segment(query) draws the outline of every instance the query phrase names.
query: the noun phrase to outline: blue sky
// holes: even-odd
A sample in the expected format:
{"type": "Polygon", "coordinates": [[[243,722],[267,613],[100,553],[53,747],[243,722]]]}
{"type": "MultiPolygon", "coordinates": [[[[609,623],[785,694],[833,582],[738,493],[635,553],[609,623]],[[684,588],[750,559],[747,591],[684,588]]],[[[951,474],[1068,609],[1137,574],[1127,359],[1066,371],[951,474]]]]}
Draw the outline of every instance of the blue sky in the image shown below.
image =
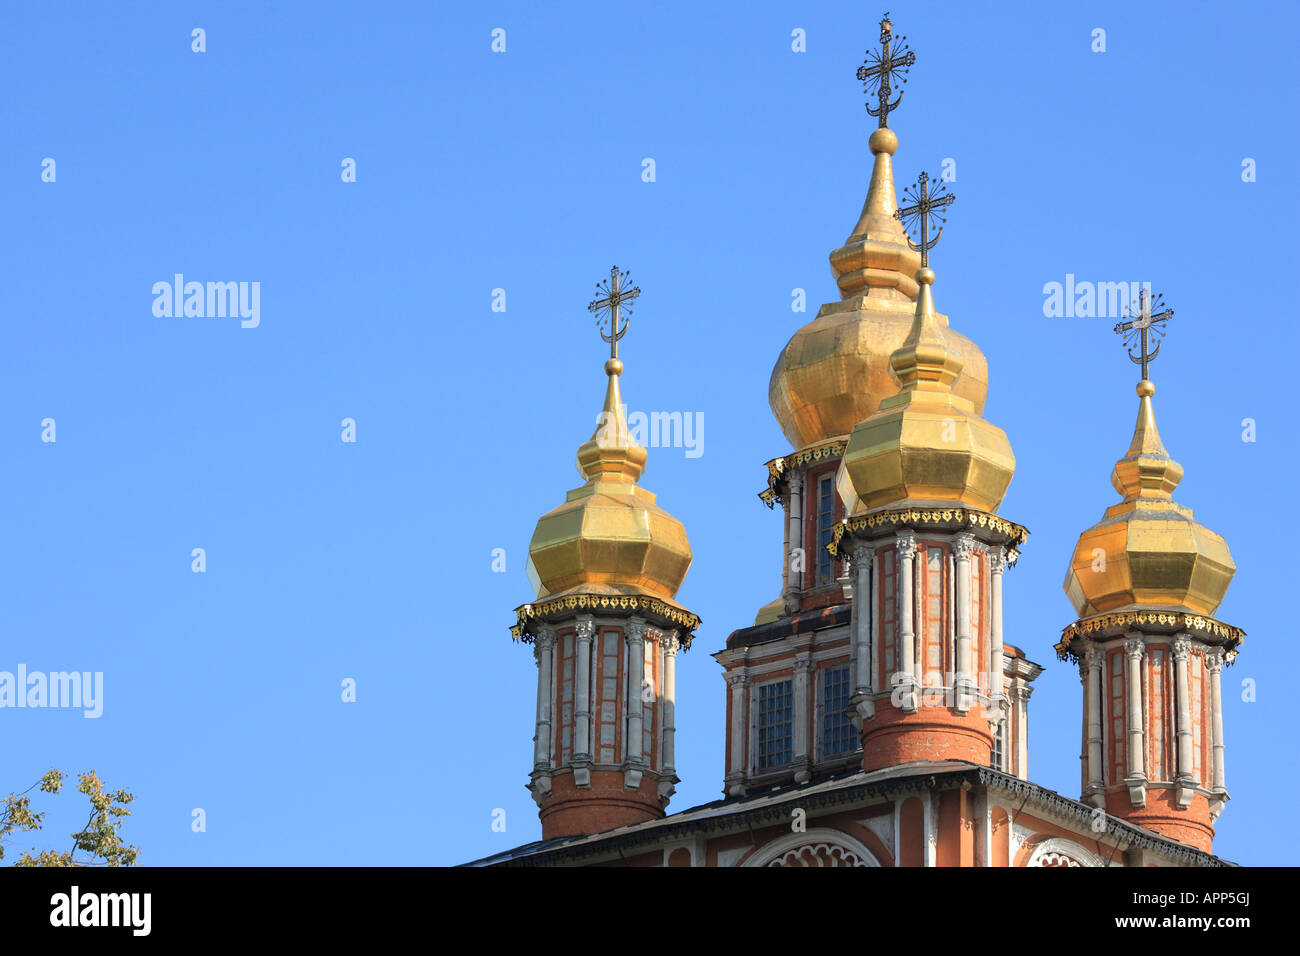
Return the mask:
{"type": "MultiPolygon", "coordinates": [[[[0,669],[103,671],[104,716],[54,709],[0,710],[0,790],[24,789],[48,767],[95,770],[138,795],[127,831],[146,864],[415,864],[460,862],[535,839],[541,831],[527,791],[536,678],[530,650],[509,640],[513,608],[533,597],[524,572],[533,523],[578,483],[573,451],[590,435],[603,396],[605,352],[584,306],[612,263],[630,269],[644,291],[623,350],[628,408],[704,414],[704,454],[652,447],[643,483],[688,528],[696,559],[678,598],[705,622],[678,668],[678,810],[718,797],[722,779],[724,683],[710,654],[779,592],[780,520],[758,502],[767,460],[789,449],[766,404],[770,369],[787,338],[836,292],[826,258],[855,225],[870,170],[869,121],[855,73],[882,11],[857,4],[375,4],[158,3],[9,5],[4,13],[1,253],[7,266],[0,371],[4,527],[0,542],[0,669]],[[260,282],[260,320],[155,317],[151,287],[180,272],[193,280],[260,282]],[[791,312],[791,289],[807,289],[809,312],[791,312]],[[357,442],[340,441],[342,419],[356,420],[357,442]],[[343,158],[356,160],[357,182],[340,181],[343,158]],[[340,701],[343,679],[356,680],[357,702],[340,701]],[[191,52],[193,28],[206,30],[206,53],[191,52]],[[806,30],[807,52],[791,52],[792,30],[806,30]],[[506,573],[492,572],[492,549],[505,548],[506,573]],[[506,30],[506,52],[491,52],[493,28],[506,30]],[[208,570],[191,572],[191,550],[202,547],[208,570]],[[491,831],[493,809],[506,810],[506,833],[491,831]],[[55,419],[57,442],[41,441],[43,419],[55,419]],[[207,832],[191,831],[193,809],[206,811],[207,832]]],[[[1137,374],[1106,319],[1044,317],[1045,282],[1150,280],[1178,312],[1153,373],[1160,432],[1187,474],[1176,496],[1230,543],[1239,571],[1218,616],[1249,632],[1241,657],[1224,677],[1229,804],[1215,851],[1242,864],[1295,862],[1296,828],[1276,826],[1297,783],[1290,632],[1295,537],[1285,518],[1299,460],[1288,363],[1297,343],[1285,288],[1294,267],[1296,134],[1278,95],[1292,86],[1294,6],[1252,8],[1250,35],[1211,4],[894,4],[893,21],[919,55],[895,117],[899,185],[954,159],[958,200],[934,257],[936,306],[989,357],[988,418],[1008,431],[1019,465],[1001,513],[1034,532],[1006,583],[1006,637],[1047,668],[1031,704],[1031,779],[1077,796],[1079,681],[1051,649],[1073,612],[1060,587],[1076,536],[1115,500],[1107,475],[1132,435],[1137,374]],[[1106,30],[1106,52],[1091,52],[1093,29],[1106,30]],[[1257,682],[1257,700],[1241,701],[1241,680],[1257,682]],[[1257,182],[1242,182],[1243,159],[1256,161],[1257,182]]],[[[51,802],[50,846],[85,820],[78,794],[51,802]]]]}

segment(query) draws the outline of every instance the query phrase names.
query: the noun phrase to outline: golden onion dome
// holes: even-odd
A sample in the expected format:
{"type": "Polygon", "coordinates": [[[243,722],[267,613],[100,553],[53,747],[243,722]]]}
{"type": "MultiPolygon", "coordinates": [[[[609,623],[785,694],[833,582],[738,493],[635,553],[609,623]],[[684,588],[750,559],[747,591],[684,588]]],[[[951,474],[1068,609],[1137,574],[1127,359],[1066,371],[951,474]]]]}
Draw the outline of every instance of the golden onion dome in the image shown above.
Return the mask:
{"type": "Polygon", "coordinates": [[[1184,475],[1183,467],[1166,453],[1157,429],[1151,400],[1156,387],[1145,378],[1136,388],[1140,401],[1136,426],[1127,455],[1116,463],[1110,480],[1123,500],[1107,509],[1101,522],[1080,534],[1063,586],[1080,617],[1119,609],[1152,607],[1212,615],[1223,599],[1236,568],[1224,538],[1194,520],[1192,510],[1175,503],[1172,494],[1184,475]]]}
{"type": "MultiPolygon", "coordinates": [[[[786,437],[796,450],[850,432],[856,424],[875,412],[883,399],[894,394],[899,387],[889,357],[901,346],[912,328],[917,285],[913,275],[920,266],[920,254],[911,249],[901,223],[894,216],[897,206],[891,159],[899,143],[893,130],[878,127],[868,142],[875,159],[869,189],[859,221],[845,244],[830,254],[831,268],[841,292],[841,301],[823,304],[814,320],[794,333],[774,366],[769,385],[769,403],[786,437]]],[[[977,415],[982,412],[987,392],[987,362],[977,346],[959,333],[946,330],[948,345],[960,359],[962,371],[952,391],[971,402],[977,415]]],[[[946,327],[947,317],[936,316],[936,321],[946,327]]]]}
{"type": "Polygon", "coordinates": [[[624,366],[618,358],[609,358],[604,367],[609,378],[604,405],[593,437],[577,449],[577,466],[586,483],[567,493],[566,501],[539,519],[529,547],[528,574],[540,598],[575,589],[610,594],[644,594],[671,600],[688,572],[692,556],[685,529],[680,522],[655,504],[656,496],[635,484],[643,472],[648,453],[630,434],[617,380],[624,366]]]}
{"type": "Polygon", "coordinates": [[[1008,438],[1000,428],[984,420],[972,400],[956,391],[963,369],[962,356],[953,344],[954,335],[945,318],[934,311],[931,288],[935,274],[927,267],[916,272],[919,291],[912,327],[905,341],[892,354],[889,362],[902,388],[880,403],[878,410],[853,428],[837,477],[837,488],[850,514],[905,502],[918,505],[960,506],[995,513],[1014,474],[1015,460],[1008,438]]]}

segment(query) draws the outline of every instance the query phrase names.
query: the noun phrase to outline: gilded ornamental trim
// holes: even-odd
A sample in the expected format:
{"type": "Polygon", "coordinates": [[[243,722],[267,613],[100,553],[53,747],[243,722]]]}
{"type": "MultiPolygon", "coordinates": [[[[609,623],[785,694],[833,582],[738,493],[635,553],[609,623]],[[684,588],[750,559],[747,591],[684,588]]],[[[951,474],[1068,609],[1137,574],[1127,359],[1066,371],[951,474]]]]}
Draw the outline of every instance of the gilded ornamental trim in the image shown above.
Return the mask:
{"type": "Polygon", "coordinates": [[[964,528],[983,528],[1007,536],[1007,562],[1014,564],[1019,555],[1017,548],[1027,539],[1029,532],[1026,528],[992,514],[972,509],[960,508],[935,508],[931,509],[910,509],[884,510],[845,519],[836,525],[827,549],[833,557],[840,558],[839,543],[845,535],[854,532],[866,532],[896,526],[941,528],[945,530],[958,530],[964,528]]]}
{"type": "Polygon", "coordinates": [[[757,495],[770,509],[783,499],[777,489],[780,482],[788,469],[800,467],[829,457],[842,457],[847,447],[847,441],[840,439],[804,449],[786,456],[774,459],[766,463],[768,470],[768,488],[757,495]]]}
{"type": "Polygon", "coordinates": [[[688,649],[701,622],[700,618],[694,614],[660,599],[642,595],[599,595],[577,594],[558,597],[524,605],[517,609],[517,623],[510,628],[513,639],[531,644],[533,636],[530,630],[531,622],[562,612],[585,611],[595,613],[603,611],[647,612],[682,627],[681,646],[688,649]]]}
{"type": "Polygon", "coordinates": [[[1078,655],[1070,645],[1076,638],[1085,638],[1094,633],[1114,628],[1121,630],[1138,625],[1159,625],[1174,631],[1190,631],[1222,639],[1229,663],[1233,659],[1245,636],[1244,630],[1206,616],[1181,612],[1146,610],[1127,611],[1106,613],[1077,621],[1063,629],[1061,640],[1055,647],[1059,659],[1077,660],[1078,655]]]}

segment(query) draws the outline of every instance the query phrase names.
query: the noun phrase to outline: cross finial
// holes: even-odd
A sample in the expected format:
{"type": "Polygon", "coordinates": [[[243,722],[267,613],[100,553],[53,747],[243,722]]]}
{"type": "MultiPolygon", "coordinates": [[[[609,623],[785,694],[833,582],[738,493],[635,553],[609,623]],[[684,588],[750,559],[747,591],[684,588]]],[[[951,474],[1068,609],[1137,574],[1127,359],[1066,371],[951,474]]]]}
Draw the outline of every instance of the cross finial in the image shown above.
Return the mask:
{"type": "Polygon", "coordinates": [[[589,304],[588,309],[597,316],[597,324],[601,329],[602,340],[611,344],[611,361],[618,359],[618,342],[627,331],[632,310],[630,303],[640,295],[640,288],[629,284],[630,272],[621,272],[615,265],[611,269],[609,279],[597,284],[596,289],[603,294],[589,304]],[[608,334],[603,330],[606,325],[609,330],[608,334]]]}
{"type": "Polygon", "coordinates": [[[1166,324],[1174,316],[1174,310],[1166,307],[1162,295],[1152,296],[1148,287],[1144,286],[1140,290],[1138,300],[1126,309],[1128,320],[1114,326],[1114,333],[1123,335],[1130,359],[1141,366],[1142,381],[1149,381],[1149,364],[1159,354],[1166,324]]]}
{"type": "Polygon", "coordinates": [[[922,172],[916,184],[905,189],[905,197],[911,203],[896,210],[895,217],[901,221],[909,232],[908,244],[911,250],[921,252],[922,268],[928,268],[928,253],[940,239],[946,218],[939,212],[955,200],[955,194],[948,193],[943,180],[937,180],[931,189],[931,181],[927,173],[922,172]],[[929,235],[934,219],[938,221],[938,228],[933,237],[929,235]],[[916,232],[920,237],[919,244],[912,241],[910,234],[916,232]]]}
{"type": "Polygon", "coordinates": [[[894,101],[890,103],[895,79],[901,84],[905,84],[908,68],[915,63],[916,55],[906,46],[906,36],[901,36],[895,42],[892,32],[892,25],[887,11],[880,22],[880,35],[881,53],[868,49],[863,65],[857,70],[857,78],[864,83],[864,92],[878,99],[878,106],[875,110],[867,102],[866,107],[868,114],[879,118],[878,127],[888,128],[888,114],[899,106],[903,94],[901,90],[894,101]]]}

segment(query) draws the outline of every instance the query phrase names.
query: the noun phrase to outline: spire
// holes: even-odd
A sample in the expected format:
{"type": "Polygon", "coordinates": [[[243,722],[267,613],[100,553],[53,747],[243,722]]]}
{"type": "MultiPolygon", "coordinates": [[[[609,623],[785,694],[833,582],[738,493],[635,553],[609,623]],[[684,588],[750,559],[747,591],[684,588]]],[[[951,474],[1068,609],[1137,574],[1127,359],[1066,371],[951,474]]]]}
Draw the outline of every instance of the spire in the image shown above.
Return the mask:
{"type": "Polygon", "coordinates": [[[619,386],[619,379],[624,365],[618,357],[618,344],[629,327],[633,301],[641,294],[639,287],[628,284],[630,273],[621,271],[614,265],[608,281],[597,284],[597,290],[603,294],[588,304],[588,310],[597,315],[597,326],[602,327],[601,338],[610,344],[611,354],[605,365],[608,382],[604,404],[593,436],[577,450],[577,468],[589,482],[600,476],[632,482],[637,481],[643,473],[647,455],[646,450],[631,438],[619,386]]]}
{"type": "Polygon", "coordinates": [[[935,313],[932,292],[935,273],[926,266],[916,273],[919,291],[912,330],[903,345],[891,355],[890,363],[901,384],[900,394],[917,390],[950,391],[962,368],[962,358],[950,346],[935,313]]]}
{"type": "Polygon", "coordinates": [[[941,180],[931,192],[928,174],[922,172],[915,187],[909,189],[910,204],[895,211],[894,216],[897,221],[909,223],[919,231],[920,243],[913,243],[908,239],[909,248],[921,253],[922,267],[914,275],[919,286],[913,327],[903,346],[892,354],[890,361],[904,392],[920,389],[950,391],[963,366],[962,358],[949,344],[934,309],[932,287],[935,276],[928,263],[929,252],[941,238],[943,218],[940,211],[952,204],[956,197],[946,192],[941,180]],[[940,224],[932,239],[930,228],[936,219],[940,224]]]}
{"type": "Polygon", "coordinates": [[[609,376],[604,404],[598,418],[597,426],[590,439],[577,449],[577,467],[584,478],[590,481],[602,478],[634,483],[642,476],[647,458],[647,451],[632,438],[626,417],[626,407],[622,402],[619,384],[619,376],[623,369],[623,363],[615,357],[605,362],[605,372],[609,376]]]}
{"type": "Polygon", "coordinates": [[[1149,365],[1159,354],[1167,323],[1174,315],[1173,310],[1165,307],[1162,295],[1153,297],[1146,287],[1140,291],[1138,301],[1130,311],[1131,318],[1116,325],[1114,331],[1124,336],[1131,361],[1141,366],[1142,378],[1136,389],[1140,400],[1137,421],[1127,455],[1116,463],[1111,482],[1127,503],[1139,498],[1172,500],[1172,492],[1183,478],[1183,467],[1171,458],[1163,445],[1158,432],[1151,400],[1156,388],[1149,378],[1149,365]]]}
{"type": "Polygon", "coordinates": [[[1126,456],[1117,461],[1111,478],[1112,484],[1128,503],[1140,498],[1172,500],[1172,493],[1182,479],[1184,472],[1183,466],[1171,458],[1163,445],[1157,428],[1151,399],[1156,389],[1151,381],[1145,379],[1138,384],[1139,408],[1132,440],[1126,456]]]}
{"type": "Polygon", "coordinates": [[[905,305],[916,296],[916,287],[911,277],[916,267],[916,257],[909,254],[906,236],[895,215],[897,204],[891,159],[898,147],[898,137],[888,126],[889,113],[901,104],[902,92],[890,103],[895,83],[905,84],[907,71],[917,58],[906,46],[906,36],[894,40],[891,22],[886,14],[881,20],[880,51],[868,50],[863,64],[856,73],[868,98],[866,112],[879,119],[878,127],[871,135],[868,146],[875,158],[867,196],[858,221],[846,243],[831,254],[831,264],[844,300],[881,289],[877,294],[896,305],[905,305]],[[871,99],[877,100],[877,108],[872,108],[871,99]]]}

